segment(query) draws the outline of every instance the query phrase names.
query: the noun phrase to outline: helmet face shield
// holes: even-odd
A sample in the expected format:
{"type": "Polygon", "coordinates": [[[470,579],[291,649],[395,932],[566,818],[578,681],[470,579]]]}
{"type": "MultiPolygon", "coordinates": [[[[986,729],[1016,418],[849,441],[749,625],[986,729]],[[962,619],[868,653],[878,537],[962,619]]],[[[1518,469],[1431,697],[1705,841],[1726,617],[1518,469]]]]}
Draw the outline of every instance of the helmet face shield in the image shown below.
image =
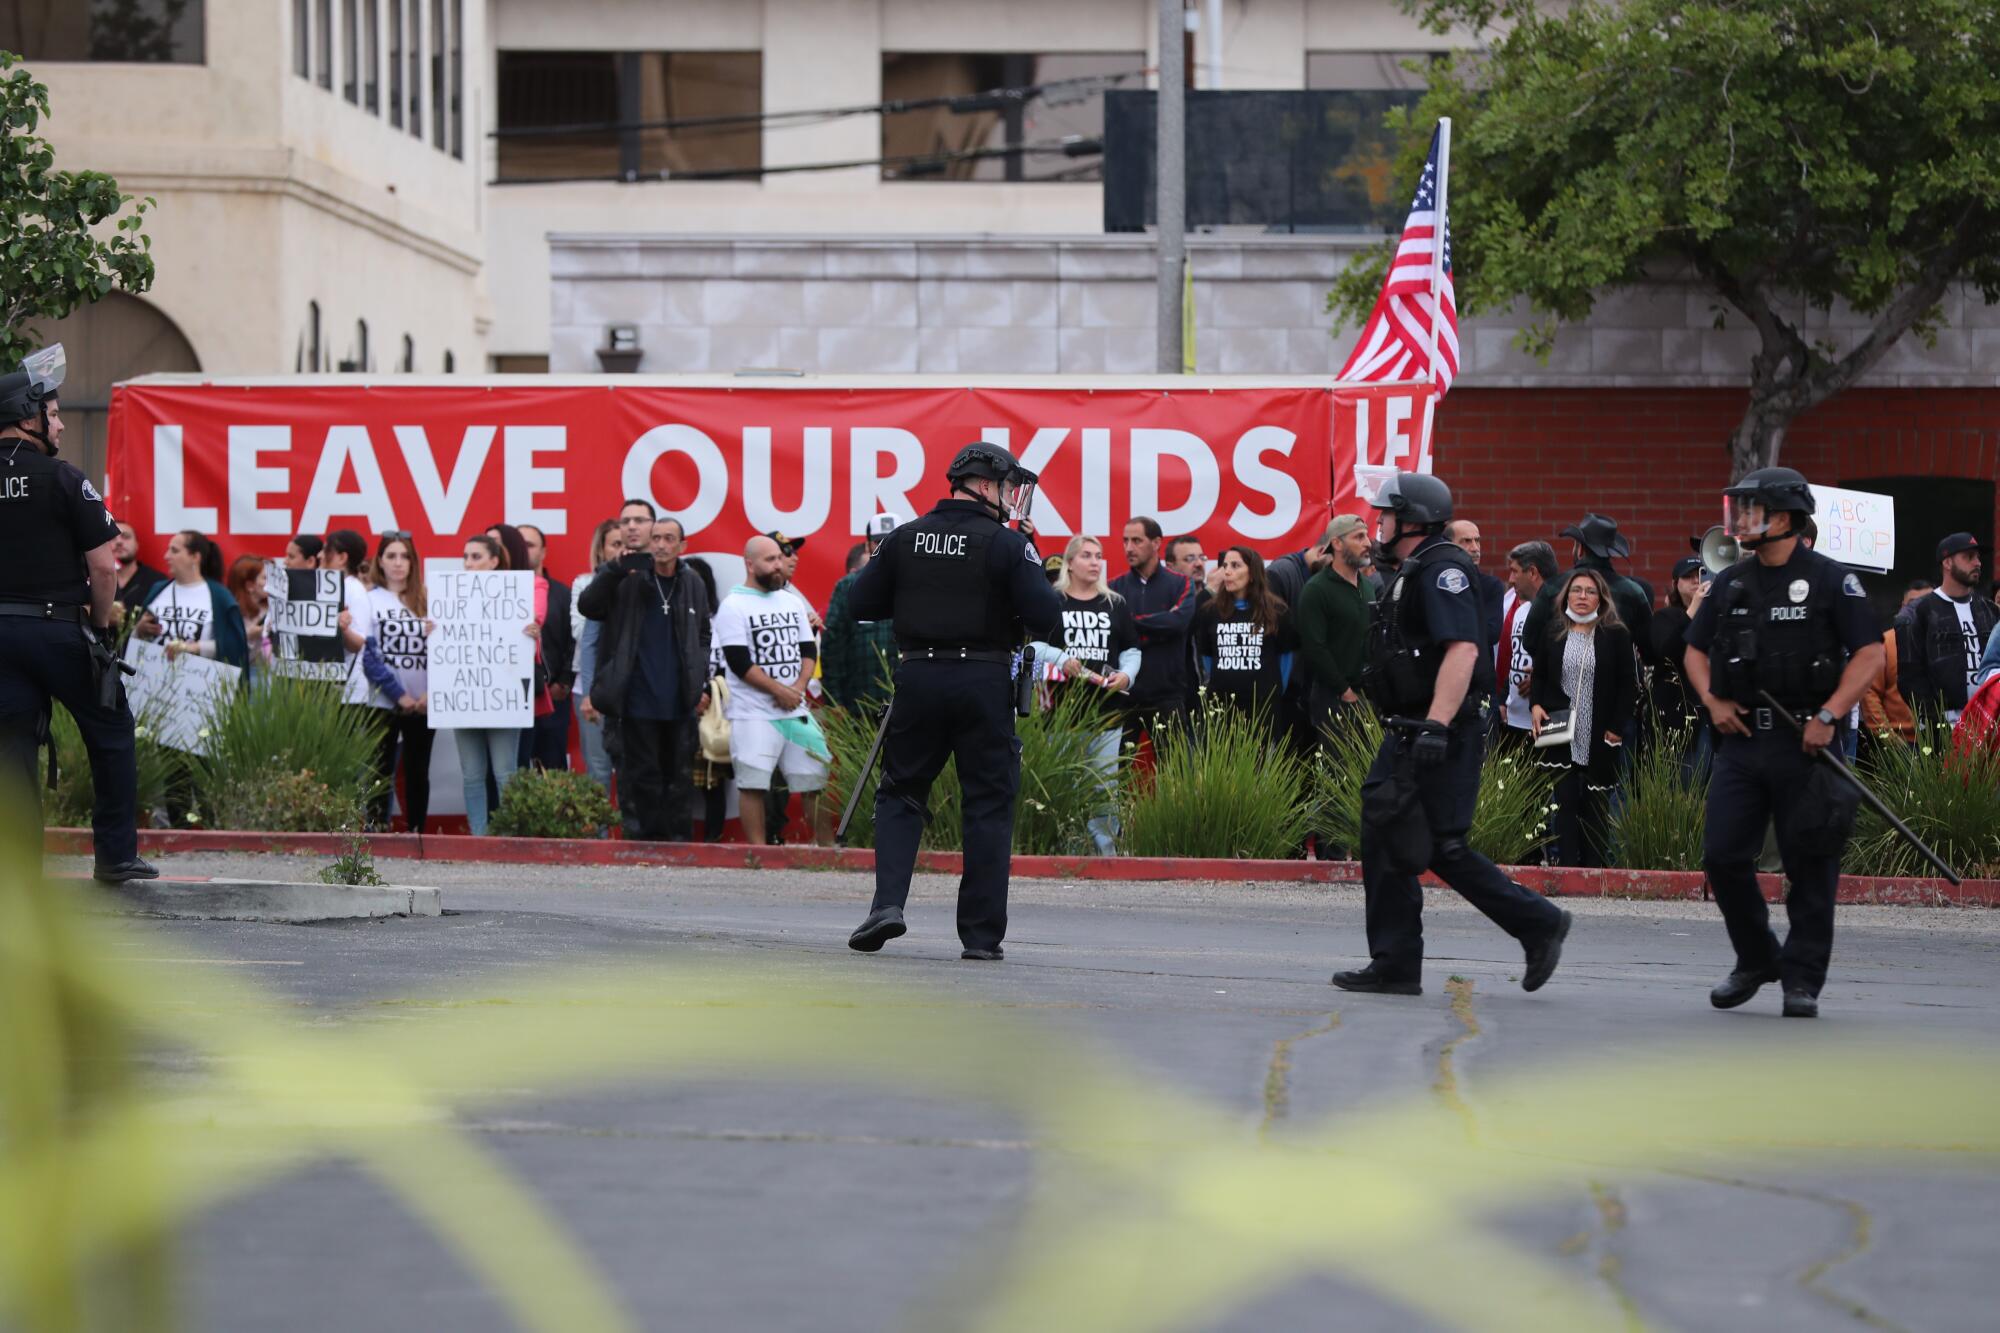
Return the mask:
{"type": "Polygon", "coordinates": [[[1770,526],[1771,512],[1760,497],[1725,495],[1723,502],[1723,527],[1725,532],[1738,540],[1761,538],[1767,534],[1770,526]]]}
{"type": "Polygon", "coordinates": [[[21,367],[28,375],[37,397],[45,399],[55,396],[66,375],[66,355],[62,343],[56,343],[25,358],[21,367]]]}
{"type": "Polygon", "coordinates": [[[1026,518],[1031,508],[1037,490],[1038,480],[1033,474],[1018,470],[1000,483],[1001,505],[1009,521],[1016,521],[1026,518]]]}

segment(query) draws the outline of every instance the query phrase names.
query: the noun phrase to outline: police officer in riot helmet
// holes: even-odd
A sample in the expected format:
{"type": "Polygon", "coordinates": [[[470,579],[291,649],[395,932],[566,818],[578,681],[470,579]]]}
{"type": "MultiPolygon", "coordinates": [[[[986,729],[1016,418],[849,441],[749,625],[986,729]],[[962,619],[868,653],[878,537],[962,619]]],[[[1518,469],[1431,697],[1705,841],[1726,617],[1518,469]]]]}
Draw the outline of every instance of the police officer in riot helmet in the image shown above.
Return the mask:
{"type": "Polygon", "coordinates": [[[1442,535],[1452,516],[1452,496],[1445,483],[1431,476],[1400,471],[1383,484],[1374,502],[1378,512],[1375,554],[1388,585],[1372,607],[1363,688],[1386,722],[1383,742],[1363,784],[1362,858],[1370,964],[1333,975],[1333,984],[1348,991],[1420,995],[1423,956],[1421,872],[1427,867],[1523,945],[1523,989],[1537,991],[1556,969],[1571,915],[1508,877],[1467,844],[1483,761],[1486,716],[1495,684],[1492,654],[1484,649],[1476,569],[1465,552],[1442,535]]]}
{"type": "Polygon", "coordinates": [[[1037,478],[998,446],[978,442],[962,449],[947,468],[950,495],[926,514],[895,529],[856,578],[848,608],[860,620],[893,620],[899,655],[875,808],[876,890],[869,915],[848,941],[858,951],[873,952],[906,931],[903,915],[933,782],[948,759],[955,759],[963,800],[963,865],[957,919],[963,958],[990,961],[1002,958],[1013,822],[1021,752],[1014,731],[1016,657],[1025,632],[1041,638],[1058,628],[1062,607],[1030,538],[1005,525],[1024,520],[1037,478]]]}
{"type": "Polygon", "coordinates": [[[1851,710],[1882,665],[1881,634],[1858,576],[1806,546],[1802,538],[1816,506],[1807,480],[1791,468],[1754,470],[1725,491],[1725,527],[1749,555],[1717,576],[1686,634],[1686,678],[1708,712],[1716,738],[1706,811],[1703,865],[1735,951],[1735,968],[1709,997],[1716,1008],[1733,1008],[1750,1000],[1765,983],[1781,982],[1785,1016],[1814,1017],[1830,956],[1840,859],[1859,800],[1815,754],[1840,740],[1851,710]],[[1768,822],[1773,821],[1790,889],[1786,904],[1791,929],[1782,946],[1773,934],[1755,866],[1768,822]],[[1768,703],[1765,694],[1804,724],[1802,736],[1768,703]]]}
{"type": "Polygon", "coordinates": [[[36,801],[35,756],[54,699],[73,715],[89,757],[95,798],[93,817],[96,878],[109,884],[157,877],[157,870],[137,856],[135,728],[109,646],[115,641],[118,527],[96,490],[78,468],[56,457],[63,431],[57,396],[66,362],[59,344],[29,356],[20,369],[0,377],[0,520],[9,534],[13,554],[0,564],[0,770],[22,789],[0,802],[36,801]]]}

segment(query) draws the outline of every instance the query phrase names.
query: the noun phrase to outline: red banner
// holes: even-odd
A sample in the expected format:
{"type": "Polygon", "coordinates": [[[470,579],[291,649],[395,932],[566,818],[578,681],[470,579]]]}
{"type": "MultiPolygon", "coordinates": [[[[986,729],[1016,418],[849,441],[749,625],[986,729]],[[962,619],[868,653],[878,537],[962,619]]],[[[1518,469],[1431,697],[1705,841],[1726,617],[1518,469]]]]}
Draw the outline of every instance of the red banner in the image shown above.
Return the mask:
{"type": "Polygon", "coordinates": [[[960,446],[980,438],[1005,446],[1043,479],[1033,516],[1049,555],[1079,531],[1104,538],[1117,569],[1117,538],[1129,517],[1151,514],[1171,534],[1198,533],[1210,553],[1239,542],[1273,555],[1315,541],[1331,512],[1359,509],[1370,465],[1422,465],[1425,386],[1171,387],[680,387],[619,380],[395,385],[357,380],[347,384],[128,383],[113,391],[107,462],[113,513],[136,527],[154,564],[171,532],[189,527],[218,537],[226,555],[278,555],[294,533],[410,531],[422,555],[459,555],[459,539],[498,521],[537,525],[549,537],[549,569],[565,579],[583,570],[593,529],[628,497],[645,497],[686,525],[690,553],[716,556],[727,587],[750,535],[772,529],[804,540],[799,581],[809,598],[822,603],[868,517],[883,511],[911,518],[945,495],[944,468],[960,446]]]}

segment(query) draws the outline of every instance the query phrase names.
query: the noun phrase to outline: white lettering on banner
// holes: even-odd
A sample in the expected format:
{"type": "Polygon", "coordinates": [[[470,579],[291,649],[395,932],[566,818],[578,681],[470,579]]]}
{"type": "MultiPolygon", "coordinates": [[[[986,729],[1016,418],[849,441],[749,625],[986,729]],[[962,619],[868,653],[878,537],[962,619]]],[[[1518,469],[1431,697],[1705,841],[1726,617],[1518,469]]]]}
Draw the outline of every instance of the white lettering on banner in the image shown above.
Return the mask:
{"type": "MultiPolygon", "coordinates": [[[[265,494],[285,492],[290,482],[287,468],[258,467],[259,454],[272,451],[290,451],[291,427],[279,425],[233,425],[228,428],[228,485],[231,534],[284,535],[295,531],[290,508],[260,509],[258,499],[265,494]]],[[[174,484],[180,486],[178,474],[174,484]]]]}
{"type": "Polygon", "coordinates": [[[1164,530],[1174,533],[1192,532],[1209,523],[1219,496],[1220,478],[1213,454],[1201,438],[1183,430],[1135,427],[1131,431],[1131,514],[1154,516],[1164,530]],[[1186,465],[1191,478],[1188,502],[1172,510],[1160,508],[1159,463],[1163,457],[1175,457],[1186,465]]]}
{"type": "Polygon", "coordinates": [[[1230,525],[1250,540],[1274,539],[1288,533],[1298,522],[1304,498],[1295,477],[1261,462],[1264,454],[1274,451],[1289,457],[1297,439],[1295,433],[1276,426],[1255,426],[1238,440],[1231,459],[1236,480],[1273,500],[1272,512],[1261,516],[1240,501],[1230,515],[1230,525]]]}
{"type": "Polygon", "coordinates": [[[333,516],[362,516],[369,531],[384,531],[399,526],[368,430],[362,425],[336,425],[328,429],[299,523],[301,531],[320,533],[332,526],[333,516]],[[340,490],[340,480],[351,462],[358,489],[347,491],[340,490]]]}
{"type": "Polygon", "coordinates": [[[504,430],[503,510],[506,522],[516,526],[533,525],[550,537],[567,533],[567,508],[536,508],[536,497],[545,494],[561,495],[566,483],[565,469],[534,466],[536,453],[567,451],[567,428],[553,425],[508,425],[504,430]]]}
{"type": "Polygon", "coordinates": [[[675,514],[690,537],[704,529],[720,514],[729,489],[728,468],[720,450],[706,434],[691,426],[677,424],[654,427],[641,435],[628,450],[621,474],[621,493],[624,497],[646,499],[658,510],[669,510],[675,514]],[[651,477],[654,466],[669,453],[683,454],[695,463],[699,480],[695,498],[687,504],[669,507],[661,504],[652,488],[651,477]]]}
{"type": "Polygon", "coordinates": [[[753,530],[798,533],[815,533],[826,523],[831,507],[832,429],[828,427],[806,427],[803,432],[802,493],[797,508],[779,509],[774,499],[772,429],[752,426],[742,429],[743,475],[741,491],[743,512],[753,530]]]}
{"type": "Polygon", "coordinates": [[[195,653],[182,653],[171,659],[163,647],[134,638],[129,641],[124,659],[136,669],[125,686],[133,717],[152,730],[161,744],[174,749],[199,755],[207,753],[206,730],[233,698],[242,677],[241,668],[201,657],[195,653]]]}
{"type": "Polygon", "coordinates": [[[458,728],[519,728],[533,725],[533,640],[525,632],[533,613],[533,575],[527,571],[469,571],[427,561],[426,582],[430,594],[429,611],[435,627],[428,641],[429,724],[432,730],[458,728]]]}
{"type": "MultiPolygon", "coordinates": [[[[1044,471],[1070,433],[1067,427],[1043,427],[1035,430],[1026,449],[1017,457],[1021,467],[1038,474],[1044,471]]],[[[1072,536],[1075,531],[1062,516],[1047,493],[1038,487],[1027,515],[1038,532],[1054,537],[1072,536]]],[[[981,429],[981,440],[1012,453],[1010,428],[1004,427],[986,427],[981,429]]]]}
{"type": "Polygon", "coordinates": [[[392,429],[433,532],[458,533],[498,428],[491,425],[466,426],[449,483],[443,483],[436,458],[423,426],[397,426],[392,429]]]}
{"type": "Polygon", "coordinates": [[[218,525],[218,513],[214,507],[188,507],[185,503],[185,465],[182,427],[178,425],[156,425],[153,434],[153,457],[155,480],[154,524],[157,531],[170,532],[185,530],[213,532],[218,525]]]}
{"type": "Polygon", "coordinates": [[[893,513],[901,523],[913,520],[917,514],[907,495],[922,479],[926,457],[921,441],[909,430],[892,427],[853,427],[849,436],[850,504],[850,532],[862,532],[870,518],[879,513],[893,513]],[[878,470],[878,462],[883,453],[894,457],[893,469],[885,478],[878,470]]]}
{"type": "Polygon", "coordinates": [[[1386,428],[1383,461],[1384,466],[1404,466],[1402,461],[1411,455],[1411,442],[1407,430],[1412,406],[1410,398],[1399,396],[1386,400],[1386,428]]]}

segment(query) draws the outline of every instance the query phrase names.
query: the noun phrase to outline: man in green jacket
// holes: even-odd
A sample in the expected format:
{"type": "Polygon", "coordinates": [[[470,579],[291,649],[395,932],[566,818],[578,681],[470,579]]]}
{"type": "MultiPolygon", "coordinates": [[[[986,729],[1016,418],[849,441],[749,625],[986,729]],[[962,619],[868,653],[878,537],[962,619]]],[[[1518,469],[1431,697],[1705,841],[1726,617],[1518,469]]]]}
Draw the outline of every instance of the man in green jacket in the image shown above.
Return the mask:
{"type": "Polygon", "coordinates": [[[896,526],[896,516],[882,513],[870,519],[863,543],[852,552],[845,576],[836,585],[829,599],[821,645],[821,682],[834,703],[842,708],[878,711],[890,695],[889,672],[898,658],[893,621],[860,622],[848,610],[849,593],[860,571],[896,526]]]}
{"type": "Polygon", "coordinates": [[[1333,520],[1326,537],[1334,557],[1307,581],[1294,614],[1294,623],[1309,672],[1308,715],[1316,734],[1324,735],[1342,711],[1361,703],[1359,684],[1365,654],[1369,607],[1374,591],[1362,575],[1369,554],[1369,534],[1364,519],[1353,515],[1342,515],[1333,520]]]}

